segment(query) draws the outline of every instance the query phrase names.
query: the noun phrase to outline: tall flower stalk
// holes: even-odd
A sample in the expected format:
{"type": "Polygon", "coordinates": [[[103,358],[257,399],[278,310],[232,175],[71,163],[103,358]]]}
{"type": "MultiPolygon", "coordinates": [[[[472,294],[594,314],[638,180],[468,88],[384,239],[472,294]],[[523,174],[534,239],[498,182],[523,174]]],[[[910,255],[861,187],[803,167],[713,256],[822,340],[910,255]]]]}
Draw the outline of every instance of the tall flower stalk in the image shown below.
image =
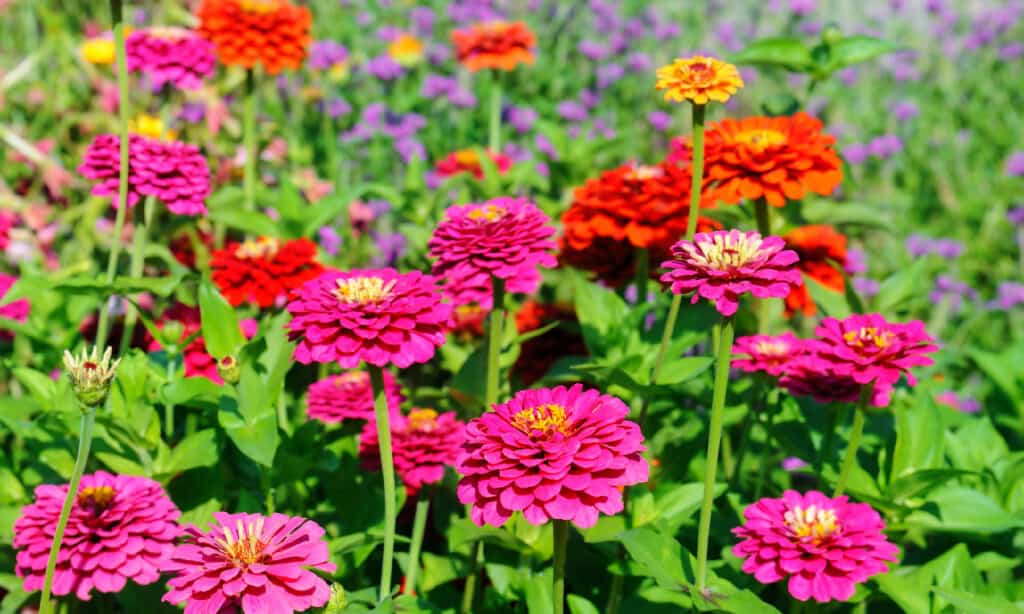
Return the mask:
{"type": "Polygon", "coordinates": [[[370,364],[369,368],[374,400],[375,418],[379,443],[380,460],[384,486],[385,522],[382,569],[381,574],[379,599],[382,601],[391,595],[391,588],[395,535],[396,513],[396,490],[394,464],[392,450],[390,419],[382,369],[370,364]]]}
{"type": "Polygon", "coordinates": [[[502,87],[500,73],[493,70],[490,96],[489,119],[489,133],[488,147],[490,152],[497,154],[501,149],[501,109],[502,87]]]}
{"type": "Polygon", "coordinates": [[[847,447],[837,481],[833,497],[837,497],[843,494],[853,466],[856,464],[856,458],[866,421],[867,408],[871,400],[873,391],[873,385],[867,384],[861,387],[860,397],[854,412],[854,419],[847,447]]]}
{"type": "Polygon", "coordinates": [[[569,521],[555,519],[553,523],[553,583],[552,588],[553,614],[563,614],[565,603],[565,575],[568,537],[569,533],[569,521]]]}
{"type": "Polygon", "coordinates": [[[245,155],[244,175],[243,182],[245,211],[255,211],[255,195],[258,151],[255,120],[257,105],[257,94],[255,68],[246,69],[243,118],[243,124],[245,155]]]}
{"type": "Polygon", "coordinates": [[[429,515],[430,501],[426,488],[421,488],[419,492],[416,506],[410,545],[408,566],[403,594],[414,594],[416,590],[416,582],[418,578],[420,556],[426,524],[429,515]]]}

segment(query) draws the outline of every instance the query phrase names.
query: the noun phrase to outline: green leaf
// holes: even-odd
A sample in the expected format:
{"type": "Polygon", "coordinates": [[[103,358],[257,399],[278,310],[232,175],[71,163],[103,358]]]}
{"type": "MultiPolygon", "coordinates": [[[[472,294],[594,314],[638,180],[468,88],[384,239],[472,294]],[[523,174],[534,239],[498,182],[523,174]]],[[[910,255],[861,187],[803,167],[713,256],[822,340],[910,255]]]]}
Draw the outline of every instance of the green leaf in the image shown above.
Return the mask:
{"type": "Polygon", "coordinates": [[[14,376],[28,391],[30,396],[43,408],[52,408],[56,394],[56,382],[46,374],[27,367],[17,367],[12,370],[14,376]]]}
{"type": "Polygon", "coordinates": [[[599,609],[593,603],[581,596],[570,594],[567,599],[569,610],[571,614],[599,614],[599,609]]]}
{"type": "Polygon", "coordinates": [[[903,46],[876,38],[860,35],[845,37],[830,46],[829,61],[821,70],[827,75],[849,66],[868,61],[880,56],[900,50],[903,46]]]}
{"type": "Polygon", "coordinates": [[[825,315],[841,319],[851,315],[850,307],[843,293],[837,292],[825,287],[810,276],[804,275],[803,280],[815,304],[823,311],[825,315]]]}
{"type": "Polygon", "coordinates": [[[629,308],[625,301],[612,290],[578,277],[575,284],[575,309],[578,316],[587,348],[595,355],[603,355],[605,348],[614,345],[615,341],[622,338],[620,327],[629,314],[629,308]]]}
{"type": "Polygon", "coordinates": [[[928,277],[925,273],[928,266],[928,259],[919,259],[910,266],[897,272],[881,282],[878,294],[875,299],[875,306],[877,311],[888,314],[897,311],[906,306],[907,302],[916,297],[926,294],[924,285],[928,282],[928,277]]]}
{"type": "Polygon", "coordinates": [[[167,297],[177,289],[187,273],[183,270],[175,274],[159,277],[134,277],[120,276],[116,277],[113,283],[107,283],[104,277],[99,275],[93,276],[80,275],[63,280],[51,286],[55,290],[67,295],[96,295],[102,297],[114,295],[128,295],[146,292],[163,297],[167,297]]]}
{"type": "Polygon", "coordinates": [[[216,430],[212,429],[205,429],[188,436],[176,445],[171,452],[165,462],[157,462],[155,469],[156,475],[172,475],[198,467],[207,467],[215,465],[220,458],[216,430]]]}
{"type": "Polygon", "coordinates": [[[934,403],[924,402],[912,407],[902,404],[897,404],[894,409],[896,416],[896,441],[893,456],[891,480],[894,480],[922,469],[931,469],[941,466],[943,458],[943,426],[937,415],[937,408],[934,403]]]}
{"type": "Polygon", "coordinates": [[[890,484],[886,492],[887,496],[896,501],[900,501],[913,497],[922,496],[932,489],[943,484],[948,481],[956,478],[971,475],[975,475],[974,472],[963,470],[938,468],[940,469],[922,469],[903,476],[897,479],[890,484]]]}
{"type": "Polygon", "coordinates": [[[248,234],[262,236],[280,236],[280,232],[277,223],[264,213],[255,211],[246,211],[242,207],[237,208],[211,209],[208,216],[211,221],[220,223],[230,228],[240,230],[248,234]]]}
{"type": "Polygon", "coordinates": [[[933,587],[935,594],[943,598],[956,608],[957,612],[961,614],[1020,614],[1021,610],[1017,605],[997,596],[983,595],[950,588],[933,587]]]}
{"type": "Polygon", "coordinates": [[[810,72],[814,67],[810,49],[799,39],[792,37],[772,37],[755,40],[743,50],[732,56],[733,63],[737,64],[771,66],[778,66],[796,72],[810,72]]]}
{"type": "Polygon", "coordinates": [[[1019,360],[1014,360],[1016,351],[1012,350],[999,354],[994,353],[975,348],[968,349],[968,354],[975,363],[999,388],[1008,398],[1018,404],[1023,401],[1020,383],[1024,374],[1024,367],[1019,360]]]}
{"type": "Polygon", "coordinates": [[[687,381],[696,377],[708,369],[713,364],[714,360],[712,357],[704,356],[697,356],[695,357],[683,357],[668,361],[664,364],[659,376],[657,384],[662,385],[672,385],[687,381]]]}
{"type": "Polygon", "coordinates": [[[258,463],[271,467],[280,442],[276,413],[270,404],[260,377],[250,364],[242,368],[237,390],[237,399],[227,396],[221,397],[221,408],[218,414],[219,422],[235,445],[247,456],[258,463]]]}
{"type": "Polygon", "coordinates": [[[204,280],[200,283],[198,292],[201,320],[201,328],[207,352],[218,360],[233,353],[246,342],[240,328],[235,310],[220,293],[211,282],[204,280]]]}
{"type": "Polygon", "coordinates": [[[627,531],[621,535],[620,539],[632,558],[640,564],[643,569],[663,587],[680,590],[692,583],[692,570],[688,573],[684,572],[682,549],[676,540],[665,536],[649,528],[638,528],[627,531]]]}
{"type": "Polygon", "coordinates": [[[524,584],[527,610],[531,614],[551,614],[553,611],[552,578],[553,574],[551,568],[547,568],[543,572],[539,573],[533,574],[527,578],[524,584]]]}
{"type": "Polygon", "coordinates": [[[908,517],[907,522],[938,532],[990,534],[1000,533],[1008,530],[1024,528],[1024,516],[1006,511],[988,496],[976,490],[961,486],[948,485],[933,491],[928,501],[938,507],[938,517],[923,511],[915,512],[908,517]]]}

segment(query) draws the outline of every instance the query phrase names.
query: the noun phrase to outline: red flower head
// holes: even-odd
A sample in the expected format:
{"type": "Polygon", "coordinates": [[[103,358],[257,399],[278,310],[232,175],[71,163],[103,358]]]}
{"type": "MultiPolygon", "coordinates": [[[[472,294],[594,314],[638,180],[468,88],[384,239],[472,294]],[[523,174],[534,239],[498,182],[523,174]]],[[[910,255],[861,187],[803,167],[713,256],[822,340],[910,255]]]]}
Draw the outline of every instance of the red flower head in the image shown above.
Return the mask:
{"type": "Polygon", "coordinates": [[[761,335],[739,337],[734,341],[733,354],[745,355],[749,357],[732,360],[732,366],[749,373],[763,372],[773,376],[779,376],[784,372],[791,361],[805,353],[804,342],[791,333],[787,332],[779,336],[761,335]]]}
{"type": "Polygon", "coordinates": [[[887,540],[883,532],[885,525],[879,514],[867,504],[849,502],[846,496],[830,498],[817,491],[811,491],[803,495],[788,489],[781,498],[764,498],[746,508],[744,512],[746,523],[732,530],[742,540],[733,549],[733,553],[743,560],[743,571],[754,576],[760,583],[769,584],[788,578],[788,590],[793,597],[804,602],[813,597],[819,603],[848,600],[855,593],[855,585],[889,569],[886,562],[897,562],[898,548],[887,540]]]}
{"type": "MultiPolygon", "coordinates": [[[[374,400],[369,373],[365,371],[349,371],[338,375],[331,376],[313,383],[309,388],[307,398],[307,413],[310,418],[329,424],[340,423],[346,420],[372,420],[374,415],[374,400]]],[[[391,373],[385,370],[383,376],[385,394],[390,412],[398,414],[403,399],[399,385],[391,373]]]]}
{"type": "MultiPolygon", "coordinates": [[[[483,179],[484,173],[476,149],[463,149],[449,154],[435,164],[435,173],[442,178],[451,177],[463,173],[470,173],[477,179],[483,179]]],[[[512,158],[500,152],[487,151],[486,154],[497,168],[499,174],[504,174],[512,167],[512,158]]]]}
{"type": "Polygon", "coordinates": [[[522,511],[528,523],[539,525],[551,519],[571,520],[577,527],[588,528],[596,524],[599,513],[613,515],[623,511],[622,488],[648,480],[649,466],[643,455],[643,436],[638,425],[625,419],[629,408],[619,399],[576,384],[570,388],[520,390],[508,403],[494,405],[493,410],[471,421],[466,428],[466,441],[456,465],[461,476],[457,492],[461,503],[472,505],[471,518],[478,525],[502,526],[515,511],[522,511]]]}
{"type": "MultiPolygon", "coordinates": [[[[842,293],[845,288],[845,282],[842,272],[831,263],[845,266],[847,256],[847,238],[828,225],[810,225],[797,228],[786,234],[783,239],[788,247],[797,253],[800,259],[798,265],[801,271],[829,290],[842,293]]],[[[786,316],[799,311],[808,316],[816,314],[816,307],[805,284],[793,289],[785,300],[786,316]]]]}
{"type": "Polygon", "coordinates": [[[472,71],[488,69],[511,71],[520,63],[533,64],[534,60],[535,36],[524,22],[490,21],[476,24],[467,29],[452,31],[452,39],[458,61],[472,71]]]}
{"type": "Polygon", "coordinates": [[[324,269],[315,259],[317,250],[316,244],[305,238],[287,241],[266,237],[239,243],[230,243],[223,249],[214,251],[211,258],[212,279],[231,305],[238,306],[246,302],[253,303],[261,308],[269,308],[307,281],[317,277],[324,269]]]}
{"type": "MultiPolygon", "coordinates": [[[[842,180],[841,160],[833,149],[834,137],[822,133],[822,122],[800,111],[791,117],[752,117],[739,120],[726,119],[709,125],[705,143],[705,175],[709,181],[715,183],[714,198],[735,205],[743,199],[753,200],[763,198],[772,206],[781,207],[789,200],[801,200],[808,191],[827,196],[833,192],[842,180]]],[[[692,156],[690,141],[676,139],[670,160],[689,160],[692,156]]]]}
{"type": "MultiPolygon", "coordinates": [[[[454,412],[438,413],[431,409],[414,408],[407,416],[392,416],[391,423],[392,446],[395,468],[410,494],[415,494],[422,486],[439,483],[443,477],[445,466],[454,466],[465,438],[464,431],[465,425],[457,419],[454,412]]],[[[380,471],[380,453],[376,422],[371,420],[364,426],[359,443],[359,454],[363,467],[372,471],[380,471]]]]}
{"type": "Polygon", "coordinates": [[[267,73],[273,75],[286,68],[297,71],[301,66],[311,40],[309,32],[312,18],[309,8],[291,5],[287,0],[204,0],[197,10],[199,34],[214,44],[219,59],[224,65],[252,68],[258,63],[262,65],[267,73]]]}

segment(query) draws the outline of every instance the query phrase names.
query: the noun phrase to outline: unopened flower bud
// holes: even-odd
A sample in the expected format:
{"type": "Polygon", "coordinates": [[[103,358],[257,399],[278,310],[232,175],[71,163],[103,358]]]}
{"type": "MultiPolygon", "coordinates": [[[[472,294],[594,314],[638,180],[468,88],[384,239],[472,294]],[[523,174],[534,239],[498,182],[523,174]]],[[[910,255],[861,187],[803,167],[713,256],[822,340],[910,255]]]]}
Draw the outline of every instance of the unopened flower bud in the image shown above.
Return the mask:
{"type": "Polygon", "coordinates": [[[342,585],[335,583],[331,585],[331,597],[324,609],[324,614],[341,614],[347,610],[349,605],[347,598],[346,592],[342,585]]]}
{"type": "Polygon", "coordinates": [[[94,346],[91,352],[84,350],[77,358],[65,349],[63,362],[72,384],[73,389],[77,397],[84,407],[90,407],[102,404],[108,393],[110,384],[114,377],[120,359],[112,360],[112,350],[109,346],[101,356],[99,352],[99,346],[94,346]]]}
{"type": "Polygon", "coordinates": [[[163,325],[161,332],[161,343],[164,347],[175,346],[180,344],[185,331],[183,323],[173,320],[168,320],[163,325]]]}
{"type": "Polygon", "coordinates": [[[238,361],[234,356],[229,355],[220,359],[217,363],[217,367],[218,373],[224,382],[228,384],[236,384],[240,378],[240,373],[238,361]]]}

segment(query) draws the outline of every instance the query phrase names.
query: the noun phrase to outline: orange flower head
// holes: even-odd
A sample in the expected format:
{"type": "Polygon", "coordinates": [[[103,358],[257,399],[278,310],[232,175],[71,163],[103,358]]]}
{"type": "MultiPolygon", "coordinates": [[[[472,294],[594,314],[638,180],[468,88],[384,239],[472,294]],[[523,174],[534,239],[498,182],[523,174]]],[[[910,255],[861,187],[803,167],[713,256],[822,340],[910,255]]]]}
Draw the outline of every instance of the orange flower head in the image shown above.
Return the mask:
{"type": "Polygon", "coordinates": [[[686,59],[678,58],[671,64],[662,67],[657,70],[656,90],[665,90],[665,100],[673,102],[682,102],[688,100],[695,104],[703,105],[711,101],[725,102],[744,84],[737,68],[733,65],[714,58],[697,55],[686,59]]]}
{"type": "MultiPolygon", "coordinates": [[[[782,207],[786,202],[804,198],[808,191],[825,196],[830,195],[842,180],[841,161],[833,148],[835,137],[822,133],[822,123],[816,118],[801,112],[792,116],[768,117],[751,117],[740,120],[725,119],[719,123],[711,123],[706,134],[705,149],[705,176],[714,186],[714,198],[730,204],[738,204],[742,199],[754,200],[762,198],[771,206],[782,207]]],[[[686,161],[692,157],[690,139],[676,139],[669,160],[686,161]]]]}
{"type": "MultiPolygon", "coordinates": [[[[803,273],[831,291],[842,293],[845,289],[845,280],[841,271],[836,268],[833,263],[844,266],[847,258],[847,238],[828,225],[809,225],[794,229],[782,237],[789,249],[796,251],[800,258],[797,265],[803,273]]],[[[799,311],[808,316],[816,314],[816,307],[805,284],[794,288],[785,300],[785,312],[788,317],[799,311]]]]}
{"type": "Polygon", "coordinates": [[[294,70],[299,69],[304,59],[311,40],[309,32],[312,18],[309,8],[292,5],[288,0],[203,0],[198,9],[199,33],[214,44],[218,58],[225,65],[253,68],[258,62],[270,74],[276,74],[286,68],[294,70]]]}
{"type": "Polygon", "coordinates": [[[498,70],[511,71],[520,63],[533,64],[534,60],[535,36],[524,22],[490,21],[476,24],[467,29],[453,31],[452,38],[458,60],[471,71],[490,68],[498,70]]]}
{"type": "Polygon", "coordinates": [[[414,66],[420,63],[424,57],[424,43],[410,33],[403,33],[394,39],[387,47],[387,52],[390,57],[399,64],[407,67],[414,66]]]}

